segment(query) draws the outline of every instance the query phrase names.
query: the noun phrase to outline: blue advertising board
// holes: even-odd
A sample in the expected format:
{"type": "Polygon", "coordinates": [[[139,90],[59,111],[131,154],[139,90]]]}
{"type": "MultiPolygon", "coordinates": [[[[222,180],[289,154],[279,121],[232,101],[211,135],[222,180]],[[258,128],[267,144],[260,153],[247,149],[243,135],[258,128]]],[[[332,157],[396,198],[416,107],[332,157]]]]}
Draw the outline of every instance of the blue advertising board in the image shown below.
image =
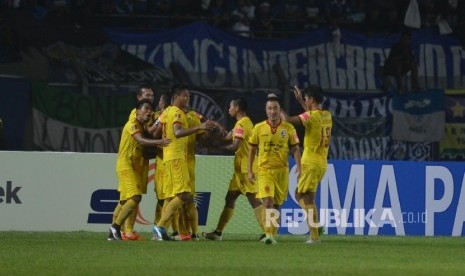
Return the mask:
{"type": "MultiPolygon", "coordinates": [[[[463,163],[455,162],[412,162],[402,161],[398,162],[380,161],[331,161],[328,165],[328,169],[318,188],[317,197],[317,206],[319,210],[320,223],[324,225],[328,234],[385,235],[463,236],[465,233],[463,229],[465,220],[465,167],[463,163]]],[[[309,231],[294,195],[297,182],[295,162],[290,159],[290,183],[288,200],[282,205],[280,233],[299,234],[304,234],[309,231]]]]}

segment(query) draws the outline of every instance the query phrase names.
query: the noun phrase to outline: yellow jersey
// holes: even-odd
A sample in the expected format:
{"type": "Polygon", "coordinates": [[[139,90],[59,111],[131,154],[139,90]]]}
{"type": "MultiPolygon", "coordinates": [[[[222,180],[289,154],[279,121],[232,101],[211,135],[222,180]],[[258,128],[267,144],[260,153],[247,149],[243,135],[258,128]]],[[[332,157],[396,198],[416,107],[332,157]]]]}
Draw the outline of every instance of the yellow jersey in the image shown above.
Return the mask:
{"type": "Polygon", "coordinates": [[[143,128],[142,124],[133,117],[130,118],[123,128],[121,135],[121,138],[119,146],[116,167],[117,172],[128,170],[140,171],[144,163],[144,159],[142,155],[142,147],[133,137],[134,133],[143,132],[143,128]]]}
{"type": "Polygon", "coordinates": [[[332,123],[332,116],[330,112],[326,110],[314,110],[305,112],[299,115],[300,120],[305,128],[304,145],[303,154],[301,160],[302,164],[314,164],[326,167],[327,165],[327,159],[330,142],[332,123]]]}
{"type": "MultiPolygon", "coordinates": [[[[249,147],[248,142],[252,132],[254,126],[250,118],[246,116],[238,120],[235,125],[232,131],[232,136],[233,142],[238,139],[242,140],[241,146],[237,149],[235,153],[234,164],[235,172],[240,173],[247,173],[248,159],[249,151],[249,147]]],[[[254,163],[256,165],[257,158],[254,163]]]]}
{"type": "Polygon", "coordinates": [[[293,125],[287,122],[283,121],[276,127],[272,128],[266,120],[257,124],[253,129],[252,134],[249,140],[249,144],[258,146],[258,168],[276,169],[286,167],[288,166],[288,162],[289,148],[298,144],[299,144],[299,139],[297,135],[296,130],[293,125]]]}
{"type": "Polygon", "coordinates": [[[186,159],[187,155],[187,148],[188,136],[177,138],[174,133],[174,124],[181,124],[182,128],[187,128],[188,124],[185,112],[176,106],[168,106],[162,113],[159,118],[159,120],[162,125],[162,134],[163,138],[170,139],[171,143],[167,146],[163,148],[163,163],[170,160],[181,159],[186,159]]]}
{"type": "MultiPolygon", "coordinates": [[[[202,130],[200,130],[188,136],[187,149],[187,158],[191,160],[196,158],[195,157],[197,136],[205,132],[202,130]]],[[[198,126],[201,124],[201,120],[203,116],[197,112],[193,110],[189,110],[188,112],[187,110],[186,116],[189,128],[198,126]]]]}

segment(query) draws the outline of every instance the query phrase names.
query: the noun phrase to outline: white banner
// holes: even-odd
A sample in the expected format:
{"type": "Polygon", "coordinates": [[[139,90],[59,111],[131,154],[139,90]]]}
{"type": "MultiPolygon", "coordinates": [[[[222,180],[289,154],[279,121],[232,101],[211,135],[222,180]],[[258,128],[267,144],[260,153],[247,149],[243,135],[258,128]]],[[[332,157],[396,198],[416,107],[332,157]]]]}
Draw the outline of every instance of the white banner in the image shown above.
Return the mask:
{"type": "MultiPolygon", "coordinates": [[[[12,152],[0,151],[0,231],[99,231],[108,231],[115,205],[119,197],[117,190],[117,179],[115,170],[116,154],[89,153],[33,152],[12,152]]],[[[215,227],[222,210],[225,196],[233,170],[233,156],[198,156],[196,163],[196,202],[199,213],[199,223],[202,232],[215,227]]],[[[153,178],[156,166],[151,162],[148,178],[147,194],[143,196],[135,227],[136,231],[148,232],[152,230],[155,213],[156,199],[153,178]]],[[[260,234],[259,226],[255,222],[253,213],[245,197],[240,197],[236,204],[236,217],[228,226],[228,233],[251,233],[260,234]]]]}

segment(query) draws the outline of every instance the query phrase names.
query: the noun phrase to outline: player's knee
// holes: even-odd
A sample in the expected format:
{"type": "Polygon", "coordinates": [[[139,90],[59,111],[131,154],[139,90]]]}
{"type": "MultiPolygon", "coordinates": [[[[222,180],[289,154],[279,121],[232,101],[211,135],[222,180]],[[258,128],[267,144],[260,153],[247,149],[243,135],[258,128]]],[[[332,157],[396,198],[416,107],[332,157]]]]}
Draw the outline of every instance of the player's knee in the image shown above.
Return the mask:
{"type": "Polygon", "coordinates": [[[140,203],[142,198],[142,196],[140,195],[134,195],[133,197],[132,195],[132,200],[137,203],[140,203]]]}
{"type": "Polygon", "coordinates": [[[274,207],[274,203],[273,198],[265,198],[261,201],[263,202],[263,206],[266,208],[272,208],[274,207]]]}
{"type": "Polygon", "coordinates": [[[187,192],[184,192],[179,194],[176,196],[184,202],[184,203],[188,203],[191,200],[193,200],[193,198],[191,194],[187,192]]]}
{"type": "Polygon", "coordinates": [[[233,208],[235,207],[235,203],[237,199],[240,194],[239,192],[234,191],[232,192],[230,191],[226,194],[225,199],[225,206],[229,208],[233,208]]]}
{"type": "Polygon", "coordinates": [[[261,205],[262,205],[261,201],[256,198],[256,194],[252,193],[247,193],[246,195],[248,200],[250,204],[254,209],[261,205]]]}

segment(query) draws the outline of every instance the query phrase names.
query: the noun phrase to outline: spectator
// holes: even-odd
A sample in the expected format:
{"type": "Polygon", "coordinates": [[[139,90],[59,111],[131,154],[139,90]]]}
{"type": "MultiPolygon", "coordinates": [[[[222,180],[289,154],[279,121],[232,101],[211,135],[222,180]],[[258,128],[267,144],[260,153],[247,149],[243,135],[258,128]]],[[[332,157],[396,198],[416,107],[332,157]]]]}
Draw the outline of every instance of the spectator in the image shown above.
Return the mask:
{"type": "Polygon", "coordinates": [[[258,37],[267,38],[271,38],[273,34],[274,28],[274,26],[271,19],[272,19],[271,14],[271,6],[269,2],[262,2],[259,6],[257,10],[256,8],[255,20],[252,25],[252,32],[253,30],[255,36],[258,37]]]}
{"type": "Polygon", "coordinates": [[[241,36],[248,37],[250,37],[250,27],[247,19],[244,14],[236,10],[232,14],[232,21],[233,25],[232,26],[232,30],[236,33],[241,36]]]}
{"type": "Polygon", "coordinates": [[[318,25],[321,21],[320,17],[321,7],[320,3],[318,3],[318,0],[307,0],[304,5],[302,9],[306,12],[304,17],[305,21],[304,30],[307,31],[313,29],[318,28],[318,25]]]}
{"type": "Polygon", "coordinates": [[[346,19],[346,15],[349,10],[349,6],[346,0],[331,0],[326,4],[326,8],[325,12],[327,17],[328,22],[333,29],[338,30],[339,28],[339,23],[344,20],[346,19]]]}
{"type": "Polygon", "coordinates": [[[235,0],[235,2],[230,9],[233,13],[236,12],[240,12],[245,15],[246,19],[250,21],[249,22],[255,18],[255,4],[250,0],[235,0]]]}
{"type": "Polygon", "coordinates": [[[304,28],[303,22],[305,15],[304,4],[302,0],[287,0],[280,3],[280,11],[279,18],[281,19],[279,28],[283,34],[291,32],[296,32],[303,31],[303,26],[304,28]]]}
{"type": "MultiPolygon", "coordinates": [[[[405,30],[401,35],[400,40],[392,46],[387,59],[385,63],[383,72],[384,76],[390,76],[394,77],[396,82],[398,93],[401,94],[403,93],[405,88],[403,80],[407,73],[411,72],[411,85],[413,91],[419,91],[423,89],[419,86],[418,74],[418,70],[413,51],[411,45],[411,33],[405,30]]],[[[384,89],[386,90],[389,88],[385,85],[384,89]]]]}
{"type": "Polygon", "coordinates": [[[220,27],[228,27],[229,25],[229,11],[226,6],[226,3],[222,0],[213,0],[210,2],[209,11],[210,23],[215,26],[220,27]]]}

